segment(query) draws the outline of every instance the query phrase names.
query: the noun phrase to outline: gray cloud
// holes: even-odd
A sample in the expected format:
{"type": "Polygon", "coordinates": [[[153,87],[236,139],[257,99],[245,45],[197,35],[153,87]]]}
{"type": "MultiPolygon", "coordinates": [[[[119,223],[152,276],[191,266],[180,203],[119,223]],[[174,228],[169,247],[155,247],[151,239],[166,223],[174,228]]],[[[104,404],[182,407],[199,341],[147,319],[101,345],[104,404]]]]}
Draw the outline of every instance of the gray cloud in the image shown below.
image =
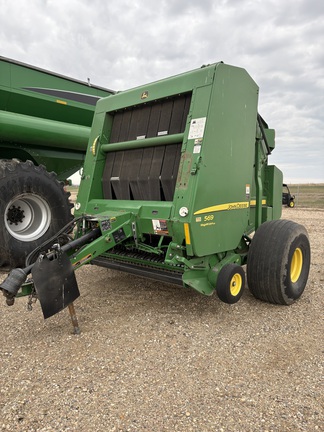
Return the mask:
{"type": "Polygon", "coordinates": [[[322,44],[324,29],[324,3],[317,0],[266,0],[262,1],[242,0],[202,0],[198,1],[186,0],[152,2],[148,0],[113,0],[106,2],[99,0],[36,0],[32,2],[0,0],[1,11],[0,24],[1,55],[9,57],[80,79],[85,80],[89,77],[93,83],[120,90],[143,84],[220,60],[246,69],[260,87],[259,111],[269,124],[276,129],[277,147],[270,159],[284,171],[285,181],[324,182],[324,54],[322,44]]]}

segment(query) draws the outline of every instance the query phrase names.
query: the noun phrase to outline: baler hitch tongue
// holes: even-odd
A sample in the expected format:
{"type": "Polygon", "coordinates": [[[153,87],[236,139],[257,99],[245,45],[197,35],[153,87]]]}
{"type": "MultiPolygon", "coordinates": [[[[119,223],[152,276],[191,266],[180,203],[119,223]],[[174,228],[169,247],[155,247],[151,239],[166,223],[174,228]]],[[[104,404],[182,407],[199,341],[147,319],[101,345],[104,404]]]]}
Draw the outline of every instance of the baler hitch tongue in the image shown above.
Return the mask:
{"type": "Polygon", "coordinates": [[[31,270],[32,278],[32,282],[36,292],[36,298],[39,299],[43,314],[45,319],[50,317],[67,307],[68,307],[75,335],[80,333],[73,302],[80,295],[72,265],[66,253],[58,249],[56,254],[51,254],[50,259],[45,255],[40,255],[36,262],[32,265],[25,269],[13,269],[0,287],[6,299],[6,305],[11,306],[14,304],[16,296],[31,270]]]}
{"type": "Polygon", "coordinates": [[[13,269],[6,278],[0,285],[0,289],[5,297],[7,305],[10,306],[14,304],[15,298],[30,273],[32,277],[31,281],[36,293],[36,297],[40,302],[43,314],[45,319],[51,317],[68,306],[75,334],[79,334],[80,332],[74,307],[73,302],[80,295],[73,267],[66,251],[76,250],[82,246],[93,241],[100,236],[100,228],[96,228],[83,236],[72,241],[62,246],[56,244],[52,246],[52,252],[40,254],[35,263],[31,264],[23,269],[19,268],[13,269]]]}
{"type": "MultiPolygon", "coordinates": [[[[79,291],[76,282],[73,269],[67,268],[61,273],[61,280],[54,276],[56,280],[52,290],[50,300],[48,296],[48,283],[53,282],[53,277],[48,279],[44,269],[44,262],[42,268],[35,264],[33,267],[33,278],[38,280],[37,289],[35,283],[35,279],[33,282],[33,287],[36,288],[36,296],[29,294],[30,299],[28,303],[28,310],[31,310],[32,299],[39,299],[45,319],[55,314],[67,306],[69,310],[71,320],[75,334],[80,334],[79,326],[73,302],[79,295],[79,291]],[[54,302],[52,302],[54,297],[54,302]]],[[[8,277],[0,286],[8,306],[12,306],[15,302],[15,298],[19,290],[26,280],[27,275],[23,269],[18,268],[11,271],[8,277]]],[[[63,265],[65,260],[61,256],[59,266],[63,265]]],[[[38,259],[43,262],[42,256],[38,259]]],[[[57,266],[57,263],[51,266],[57,266]]]]}

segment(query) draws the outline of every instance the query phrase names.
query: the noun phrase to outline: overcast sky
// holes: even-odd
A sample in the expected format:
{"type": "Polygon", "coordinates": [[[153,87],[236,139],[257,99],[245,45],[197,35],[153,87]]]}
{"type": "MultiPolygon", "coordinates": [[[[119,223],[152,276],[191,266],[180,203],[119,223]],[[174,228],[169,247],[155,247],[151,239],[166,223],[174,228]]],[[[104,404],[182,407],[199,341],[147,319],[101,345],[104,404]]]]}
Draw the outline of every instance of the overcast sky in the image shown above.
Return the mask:
{"type": "Polygon", "coordinates": [[[324,182],[324,1],[318,0],[88,0],[0,0],[0,55],[86,81],[89,76],[92,83],[116,90],[122,90],[197,68],[201,65],[220,61],[245,68],[260,87],[259,112],[269,125],[276,130],[276,148],[269,162],[275,164],[284,172],[284,179],[287,183],[304,182],[324,182]]]}

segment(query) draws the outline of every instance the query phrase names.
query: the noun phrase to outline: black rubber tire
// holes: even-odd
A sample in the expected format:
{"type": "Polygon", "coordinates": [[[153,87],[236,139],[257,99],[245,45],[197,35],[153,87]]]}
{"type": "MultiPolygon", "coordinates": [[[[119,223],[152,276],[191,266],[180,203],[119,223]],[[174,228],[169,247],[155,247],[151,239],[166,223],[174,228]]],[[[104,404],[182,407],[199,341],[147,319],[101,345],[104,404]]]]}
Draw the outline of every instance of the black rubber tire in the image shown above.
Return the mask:
{"type": "Polygon", "coordinates": [[[309,239],[305,227],[292,221],[286,220],[268,221],[261,225],[256,232],[252,240],[248,254],[247,265],[247,276],[248,286],[253,295],[258,299],[275,304],[290,305],[301,296],[305,288],[308,277],[310,265],[310,256],[311,256],[309,239]]]}
{"type": "Polygon", "coordinates": [[[241,297],[243,293],[245,285],[245,273],[243,269],[240,265],[236,264],[227,264],[221,269],[217,278],[216,285],[216,292],[220,300],[228,304],[233,304],[237,302],[241,297]]]}
{"type": "Polygon", "coordinates": [[[71,209],[73,205],[69,200],[70,193],[64,190],[63,183],[58,181],[55,173],[46,171],[45,166],[36,166],[30,161],[22,162],[14,160],[0,160],[0,219],[0,267],[4,272],[17,267],[24,267],[26,256],[33,250],[56,233],[72,219],[71,209]],[[26,210],[30,207],[31,221],[34,220],[33,225],[24,232],[18,227],[28,219],[19,204],[26,202],[26,210]],[[32,208],[34,204],[38,212],[36,218],[32,208]],[[32,206],[28,207],[28,199],[32,206]],[[42,221],[46,216],[47,220],[42,221]],[[37,228],[38,224],[42,229],[37,228]]]}

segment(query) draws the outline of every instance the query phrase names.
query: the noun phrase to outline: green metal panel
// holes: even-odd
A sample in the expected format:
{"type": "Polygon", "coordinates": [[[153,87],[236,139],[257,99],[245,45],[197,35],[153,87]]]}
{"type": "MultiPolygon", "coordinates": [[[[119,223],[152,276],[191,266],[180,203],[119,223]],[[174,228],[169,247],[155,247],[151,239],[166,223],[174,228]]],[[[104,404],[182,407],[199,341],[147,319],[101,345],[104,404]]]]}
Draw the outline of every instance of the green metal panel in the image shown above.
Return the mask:
{"type": "Polygon", "coordinates": [[[265,190],[266,198],[268,206],[272,209],[273,213],[271,218],[263,218],[263,222],[270,219],[270,220],[275,219],[280,219],[282,211],[282,196],[279,194],[282,194],[283,174],[276,166],[270,165],[265,168],[265,190]]]}
{"type": "Polygon", "coordinates": [[[8,159],[14,157],[24,160],[30,159],[37,164],[45,164],[48,171],[55,171],[60,179],[64,179],[66,175],[71,175],[81,167],[84,156],[86,150],[96,102],[102,97],[111,96],[112,91],[76,80],[2,57],[0,59],[0,158],[8,159]],[[55,157],[51,152],[55,148],[55,157]]]}
{"type": "Polygon", "coordinates": [[[0,111],[0,117],[1,139],[6,142],[18,142],[22,144],[41,145],[45,144],[50,148],[58,148],[85,151],[87,147],[90,131],[89,127],[33,117],[25,115],[3,111],[0,111]]]}
{"type": "Polygon", "coordinates": [[[152,101],[171,96],[191,92],[194,88],[198,88],[207,85],[212,84],[214,77],[215,69],[215,65],[199,69],[159,81],[125,91],[114,94],[109,103],[103,99],[98,102],[96,109],[96,113],[105,113],[131,106],[144,105],[152,101]]]}
{"type": "Polygon", "coordinates": [[[66,77],[9,59],[0,57],[0,109],[6,111],[59,121],[87,126],[91,126],[95,104],[99,98],[111,95],[113,91],[108,90],[66,77]]]}
{"type": "MultiPolygon", "coordinates": [[[[176,189],[175,217],[180,220],[178,215],[181,207],[185,206],[189,208],[189,215],[180,221],[189,222],[192,240],[193,254],[199,256],[234,249],[238,245],[247,224],[249,216],[249,197],[246,191],[252,180],[252,171],[255,143],[255,122],[257,111],[258,86],[252,80],[244,70],[220,64],[217,67],[214,85],[210,95],[210,104],[206,96],[200,99],[205,106],[205,112],[201,106],[200,111],[202,118],[206,117],[205,129],[202,137],[188,140],[186,152],[193,156],[193,161],[197,166],[197,171],[189,177],[186,187],[176,189]]],[[[192,114],[195,119],[197,114],[192,114]]]]}

